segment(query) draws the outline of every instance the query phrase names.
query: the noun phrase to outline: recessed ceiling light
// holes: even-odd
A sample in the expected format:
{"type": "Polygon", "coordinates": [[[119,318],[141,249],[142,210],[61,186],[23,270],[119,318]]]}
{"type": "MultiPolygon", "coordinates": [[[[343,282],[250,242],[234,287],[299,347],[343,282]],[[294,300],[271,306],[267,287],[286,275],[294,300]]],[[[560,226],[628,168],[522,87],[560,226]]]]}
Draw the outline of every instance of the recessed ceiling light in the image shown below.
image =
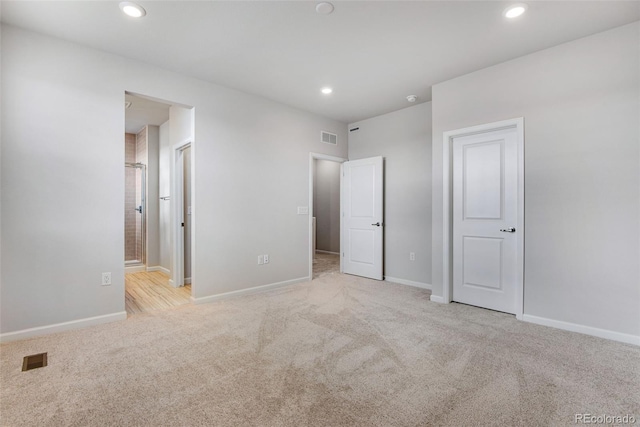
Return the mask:
{"type": "Polygon", "coordinates": [[[321,2],[316,5],[316,12],[320,14],[323,14],[327,15],[332,13],[334,9],[334,7],[331,3],[325,2],[321,2]]]}
{"type": "Polygon", "coordinates": [[[410,95],[406,97],[407,101],[412,103],[417,101],[417,96],[415,95],[410,95]]]}
{"type": "Polygon", "coordinates": [[[511,18],[509,19],[515,18],[522,15],[528,9],[528,5],[523,3],[519,3],[521,4],[515,4],[510,6],[506,9],[504,10],[503,15],[507,18],[511,18]]]}
{"type": "Polygon", "coordinates": [[[332,93],[333,89],[329,87],[325,87],[321,89],[321,91],[323,94],[327,94],[327,95],[332,93]]]}
{"type": "Polygon", "coordinates": [[[146,15],[146,10],[142,7],[132,2],[120,2],[119,5],[120,9],[127,15],[136,18],[142,17],[146,15]]]}

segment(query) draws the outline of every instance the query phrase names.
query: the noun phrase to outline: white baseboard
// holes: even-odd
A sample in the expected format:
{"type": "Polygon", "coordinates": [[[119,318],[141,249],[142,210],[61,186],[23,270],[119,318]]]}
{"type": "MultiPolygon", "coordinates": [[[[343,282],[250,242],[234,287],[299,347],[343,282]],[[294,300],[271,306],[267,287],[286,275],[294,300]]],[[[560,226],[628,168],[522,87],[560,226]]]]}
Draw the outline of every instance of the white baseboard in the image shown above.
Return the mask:
{"type": "Polygon", "coordinates": [[[147,271],[146,266],[144,265],[138,265],[134,266],[129,266],[131,267],[125,266],[125,274],[130,273],[144,272],[147,271]]]}
{"type": "Polygon", "coordinates": [[[198,298],[191,297],[192,303],[199,304],[208,303],[238,296],[260,293],[277,288],[309,281],[310,277],[299,278],[275,283],[234,291],[198,298]]]}
{"type": "Polygon", "coordinates": [[[322,250],[317,249],[314,251],[318,253],[331,254],[336,255],[340,255],[340,253],[339,252],[335,252],[322,250]]]}
{"type": "Polygon", "coordinates": [[[60,323],[17,331],[0,334],[0,342],[6,342],[19,340],[71,330],[78,329],[101,324],[127,319],[127,314],[125,310],[121,312],[81,319],[60,323]]]}
{"type": "Polygon", "coordinates": [[[183,281],[185,285],[190,284],[191,284],[191,277],[187,278],[184,278],[184,281],[183,281]]]}
{"type": "Polygon", "coordinates": [[[436,296],[432,294],[430,297],[430,300],[433,302],[439,303],[443,304],[446,303],[443,297],[441,296],[436,296]]]}
{"type": "Polygon", "coordinates": [[[431,284],[420,282],[413,281],[387,276],[385,276],[383,280],[399,284],[406,285],[423,289],[431,290],[432,288],[431,284]]]}
{"type": "Polygon", "coordinates": [[[640,346],[640,336],[631,335],[603,329],[577,324],[561,321],[525,314],[521,317],[523,321],[536,324],[584,334],[612,340],[629,344],[632,344],[640,346]]]}
{"type": "Polygon", "coordinates": [[[151,272],[158,271],[162,272],[165,274],[170,275],[170,270],[165,268],[161,266],[154,266],[150,267],[147,267],[146,270],[147,272],[151,272]]]}

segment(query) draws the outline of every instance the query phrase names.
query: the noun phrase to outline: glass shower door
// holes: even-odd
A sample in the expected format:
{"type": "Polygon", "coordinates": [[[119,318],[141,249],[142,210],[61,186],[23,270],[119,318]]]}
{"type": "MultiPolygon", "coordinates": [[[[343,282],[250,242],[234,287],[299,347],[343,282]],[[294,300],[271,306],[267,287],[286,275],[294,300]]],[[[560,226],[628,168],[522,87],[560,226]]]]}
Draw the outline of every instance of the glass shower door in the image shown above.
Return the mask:
{"type": "Polygon", "coordinates": [[[127,163],[125,166],[125,266],[144,265],[146,261],[145,251],[146,201],[145,195],[146,185],[146,169],[144,164],[136,163],[127,163]]]}

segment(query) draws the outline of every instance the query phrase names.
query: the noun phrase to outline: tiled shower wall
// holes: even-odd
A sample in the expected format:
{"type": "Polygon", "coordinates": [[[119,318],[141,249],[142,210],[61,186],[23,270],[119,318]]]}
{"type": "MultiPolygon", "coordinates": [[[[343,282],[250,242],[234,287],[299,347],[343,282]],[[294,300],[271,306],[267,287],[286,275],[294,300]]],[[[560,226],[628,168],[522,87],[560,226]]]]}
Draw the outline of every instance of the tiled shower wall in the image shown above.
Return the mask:
{"type": "MultiPolygon", "coordinates": [[[[136,260],[136,231],[136,217],[137,213],[134,209],[136,208],[136,169],[127,167],[125,169],[125,257],[125,261],[136,260]]],[[[125,133],[125,163],[136,163],[136,134],[125,133]]]]}

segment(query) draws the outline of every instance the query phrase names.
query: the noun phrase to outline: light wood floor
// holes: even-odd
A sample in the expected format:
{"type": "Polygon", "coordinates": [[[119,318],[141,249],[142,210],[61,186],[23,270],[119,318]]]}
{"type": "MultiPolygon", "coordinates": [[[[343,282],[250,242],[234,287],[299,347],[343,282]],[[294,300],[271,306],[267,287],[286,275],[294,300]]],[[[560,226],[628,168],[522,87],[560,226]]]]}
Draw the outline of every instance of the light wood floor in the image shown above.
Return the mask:
{"type": "Polygon", "coordinates": [[[131,315],[151,312],[189,303],[191,294],[191,285],[186,285],[177,289],[169,285],[169,277],[161,272],[141,272],[125,274],[125,303],[127,315],[131,315]]]}

